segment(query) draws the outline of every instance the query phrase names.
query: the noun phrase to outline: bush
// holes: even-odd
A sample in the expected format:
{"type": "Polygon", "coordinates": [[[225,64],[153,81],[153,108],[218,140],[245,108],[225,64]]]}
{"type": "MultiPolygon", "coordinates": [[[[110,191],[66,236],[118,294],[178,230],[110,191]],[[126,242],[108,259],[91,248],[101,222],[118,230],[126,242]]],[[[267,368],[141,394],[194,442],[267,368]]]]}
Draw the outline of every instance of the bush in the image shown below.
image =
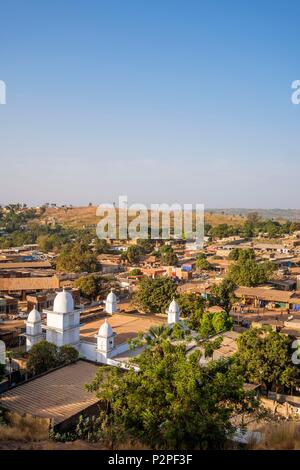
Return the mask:
{"type": "Polygon", "coordinates": [[[58,355],[58,359],[59,363],[63,364],[67,364],[73,362],[74,362],[78,359],[79,355],[77,349],[70,345],[63,345],[59,350],[58,355]]]}
{"type": "Polygon", "coordinates": [[[73,346],[69,345],[65,345],[58,349],[56,345],[45,340],[43,340],[33,346],[29,352],[29,359],[27,363],[27,368],[32,374],[36,375],[41,374],[61,365],[67,364],[74,361],[78,359],[79,353],[73,346]]]}

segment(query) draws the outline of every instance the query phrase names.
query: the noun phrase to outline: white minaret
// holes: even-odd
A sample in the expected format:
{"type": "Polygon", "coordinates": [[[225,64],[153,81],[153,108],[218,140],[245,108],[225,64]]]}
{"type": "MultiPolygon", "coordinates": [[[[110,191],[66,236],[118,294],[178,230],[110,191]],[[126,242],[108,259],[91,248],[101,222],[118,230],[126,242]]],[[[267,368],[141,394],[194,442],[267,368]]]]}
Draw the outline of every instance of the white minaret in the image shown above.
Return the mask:
{"type": "Polygon", "coordinates": [[[168,324],[172,324],[177,323],[180,321],[180,309],[175,299],[173,299],[169,306],[169,308],[166,312],[168,315],[168,324]]]}
{"type": "Polygon", "coordinates": [[[67,291],[64,288],[63,291],[59,292],[54,299],[53,310],[44,309],[43,312],[47,314],[46,339],[60,347],[66,344],[69,344],[75,346],[79,346],[80,338],[80,317],[81,309],[74,309],[74,301],[72,295],[67,291]]]}
{"type": "Polygon", "coordinates": [[[111,292],[108,295],[105,302],[105,311],[110,314],[116,313],[117,311],[117,299],[115,294],[111,288],[111,292]]]}
{"type": "Polygon", "coordinates": [[[100,326],[97,336],[97,351],[102,354],[107,358],[114,347],[114,335],[113,330],[111,326],[107,321],[105,318],[105,322],[100,326]]]}
{"type": "Polygon", "coordinates": [[[42,332],[42,326],[41,317],[39,311],[38,311],[35,306],[32,311],[29,314],[26,321],[26,351],[29,351],[32,347],[43,339],[42,332]]]}

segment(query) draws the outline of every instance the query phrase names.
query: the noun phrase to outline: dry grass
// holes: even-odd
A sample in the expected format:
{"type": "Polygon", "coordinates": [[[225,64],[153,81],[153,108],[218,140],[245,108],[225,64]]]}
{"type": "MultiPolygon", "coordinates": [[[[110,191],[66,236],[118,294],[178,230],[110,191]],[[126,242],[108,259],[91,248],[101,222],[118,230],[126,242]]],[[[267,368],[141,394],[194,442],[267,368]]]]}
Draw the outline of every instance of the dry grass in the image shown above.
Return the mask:
{"type": "Polygon", "coordinates": [[[5,417],[6,424],[0,424],[0,441],[38,441],[48,439],[49,431],[49,420],[41,418],[37,418],[29,415],[22,416],[15,413],[7,413],[5,417]]]}
{"type": "Polygon", "coordinates": [[[262,431],[264,435],[263,440],[259,443],[254,443],[248,447],[252,449],[259,450],[291,450],[300,449],[300,423],[293,421],[284,421],[286,422],[274,423],[268,423],[262,431]]]}
{"type": "MultiPolygon", "coordinates": [[[[98,223],[100,219],[96,214],[96,209],[98,209],[95,206],[91,207],[75,207],[71,209],[64,209],[60,208],[58,209],[48,208],[43,218],[44,219],[54,218],[58,223],[72,227],[80,228],[84,225],[94,225],[98,223]]],[[[245,219],[239,216],[234,215],[205,212],[205,222],[211,224],[212,226],[216,226],[224,223],[235,226],[243,224],[245,219]]]]}

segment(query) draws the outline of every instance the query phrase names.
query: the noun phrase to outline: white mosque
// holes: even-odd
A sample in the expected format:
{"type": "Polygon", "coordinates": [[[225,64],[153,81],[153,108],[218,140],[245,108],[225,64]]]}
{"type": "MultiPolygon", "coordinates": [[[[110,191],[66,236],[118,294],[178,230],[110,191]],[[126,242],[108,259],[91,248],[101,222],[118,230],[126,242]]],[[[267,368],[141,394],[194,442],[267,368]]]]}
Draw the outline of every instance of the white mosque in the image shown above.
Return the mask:
{"type": "MultiPolygon", "coordinates": [[[[43,312],[47,316],[46,325],[42,325],[41,316],[36,307],[31,311],[26,322],[26,350],[29,351],[31,347],[40,341],[45,337],[43,330],[46,330],[46,340],[57,345],[59,347],[68,344],[72,345],[79,351],[80,357],[94,362],[108,364],[122,367],[121,363],[113,358],[118,355],[124,353],[129,350],[129,344],[126,342],[115,346],[115,334],[110,324],[107,320],[101,325],[93,342],[80,338],[80,314],[82,310],[74,307],[74,301],[71,293],[64,289],[56,295],[52,309],[44,309],[43,312]]],[[[171,325],[180,321],[180,310],[177,302],[173,299],[167,311],[168,317],[168,324],[171,325]]],[[[105,304],[105,312],[112,315],[118,311],[118,302],[115,294],[112,290],[108,295],[105,304]]]]}

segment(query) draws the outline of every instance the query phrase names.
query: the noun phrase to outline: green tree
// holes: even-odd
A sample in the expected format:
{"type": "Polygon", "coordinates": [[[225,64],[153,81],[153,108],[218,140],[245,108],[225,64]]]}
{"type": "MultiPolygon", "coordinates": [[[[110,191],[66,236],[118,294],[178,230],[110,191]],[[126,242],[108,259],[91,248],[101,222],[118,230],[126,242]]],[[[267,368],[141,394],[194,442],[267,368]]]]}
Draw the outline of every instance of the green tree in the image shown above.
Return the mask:
{"type": "Polygon", "coordinates": [[[59,348],[58,357],[58,362],[62,364],[67,364],[73,362],[74,362],[78,359],[79,355],[79,354],[76,348],[71,345],[65,344],[67,345],[64,345],[59,348]]]}
{"type": "Polygon", "coordinates": [[[108,438],[106,443],[111,447],[116,446],[118,437],[122,440],[124,436],[133,443],[140,443],[154,449],[222,449],[231,432],[235,431],[231,419],[234,413],[249,409],[250,403],[243,389],[243,378],[239,375],[237,366],[215,361],[203,369],[199,364],[199,351],[186,358],[185,347],[171,345],[167,340],[158,347],[146,349],[136,361],[139,367],[139,373],[131,369],[125,373],[116,368],[100,367],[92,383],[87,386],[89,391],[93,391],[102,402],[105,412],[105,422],[101,429],[107,429],[108,438]]]}
{"type": "Polygon", "coordinates": [[[77,350],[73,346],[69,345],[65,345],[59,348],[56,345],[45,340],[43,340],[31,347],[28,355],[27,368],[32,374],[36,375],[41,374],[49,370],[54,368],[77,360],[79,355],[77,350]]]}
{"type": "Polygon", "coordinates": [[[165,311],[169,305],[176,293],[176,286],[172,280],[164,277],[160,277],[153,279],[147,277],[140,279],[138,286],[138,290],[134,298],[134,302],[137,307],[147,312],[157,313],[160,312],[165,313],[165,311]]]}
{"type": "Polygon", "coordinates": [[[79,288],[81,295],[89,299],[95,299],[98,294],[99,296],[101,289],[101,280],[100,276],[94,274],[90,274],[90,275],[79,277],[74,283],[74,287],[75,287],[79,288]]]}
{"type": "Polygon", "coordinates": [[[129,273],[129,276],[137,276],[142,275],[142,271],[138,268],[136,268],[132,269],[129,273]]]}
{"type": "Polygon", "coordinates": [[[145,254],[149,254],[153,251],[155,246],[155,242],[149,239],[139,239],[137,245],[142,249],[145,254]]]}
{"type": "Polygon", "coordinates": [[[93,253],[87,245],[80,243],[76,243],[71,246],[69,246],[64,249],[58,257],[56,267],[57,271],[62,272],[62,271],[71,272],[88,272],[90,273],[95,272],[101,269],[101,264],[97,261],[97,257],[95,253],[93,253]]]}
{"type": "Polygon", "coordinates": [[[231,317],[225,312],[218,312],[214,313],[210,312],[203,313],[203,315],[200,322],[199,333],[202,338],[208,338],[208,337],[219,333],[225,331],[232,329],[233,325],[233,321],[231,317]]]}
{"type": "Polygon", "coordinates": [[[249,258],[245,259],[239,257],[238,261],[233,265],[230,268],[228,275],[228,279],[230,279],[234,284],[242,286],[255,286],[262,283],[267,282],[270,278],[274,270],[274,264],[268,261],[266,262],[258,263],[253,259],[249,258]]]}
{"type": "Polygon", "coordinates": [[[208,235],[214,238],[221,238],[221,239],[226,237],[235,235],[239,234],[240,230],[240,227],[237,227],[231,226],[227,224],[221,224],[219,225],[211,228],[208,235]]]}
{"type": "Polygon", "coordinates": [[[134,263],[138,263],[141,259],[141,258],[145,253],[144,249],[140,246],[138,245],[130,245],[126,251],[122,253],[122,257],[123,259],[128,261],[130,264],[134,263]]]}
{"type": "Polygon", "coordinates": [[[228,257],[230,259],[237,261],[245,262],[247,260],[252,259],[250,260],[255,259],[255,253],[253,249],[248,249],[234,248],[230,253],[228,257]]]}
{"type": "Polygon", "coordinates": [[[177,300],[177,302],[180,308],[181,314],[180,312],[181,317],[186,319],[189,327],[194,330],[198,330],[202,316],[204,311],[205,301],[199,294],[190,293],[186,293],[180,295],[177,300]]]}
{"type": "Polygon", "coordinates": [[[197,256],[196,261],[196,265],[197,269],[202,270],[208,270],[210,269],[210,265],[207,259],[205,254],[203,253],[201,253],[197,256]]]}
{"type": "Polygon", "coordinates": [[[27,364],[27,369],[35,375],[45,372],[50,369],[55,367],[59,364],[58,355],[58,351],[56,345],[45,340],[43,340],[33,346],[28,353],[29,357],[27,364]]]}
{"type": "Polygon", "coordinates": [[[210,306],[218,305],[223,308],[227,312],[229,312],[233,303],[235,300],[234,291],[236,286],[232,280],[228,279],[224,279],[220,284],[216,284],[212,286],[211,291],[209,297],[209,302],[210,306]]]}
{"type": "Polygon", "coordinates": [[[280,333],[263,329],[251,328],[242,334],[238,339],[238,345],[237,362],[243,369],[247,381],[259,384],[263,384],[267,390],[277,390],[286,387],[290,392],[295,387],[297,378],[299,378],[299,372],[297,367],[292,364],[292,340],[288,337],[280,333]]]}
{"type": "Polygon", "coordinates": [[[206,312],[202,317],[200,324],[199,331],[200,337],[205,338],[207,338],[215,334],[215,332],[214,327],[212,322],[213,318],[213,313],[206,312]]]}
{"type": "Polygon", "coordinates": [[[222,331],[227,331],[232,329],[233,327],[233,319],[225,312],[215,312],[213,316],[212,321],[212,325],[216,334],[222,331]]]}
{"type": "Polygon", "coordinates": [[[147,343],[153,345],[157,344],[161,344],[166,338],[171,336],[171,332],[170,328],[166,327],[163,325],[156,325],[151,327],[150,327],[145,339],[147,343]]]}
{"type": "Polygon", "coordinates": [[[160,248],[159,252],[162,266],[176,266],[178,262],[178,258],[173,249],[170,245],[164,245],[160,248]]]}
{"type": "Polygon", "coordinates": [[[109,246],[106,240],[97,238],[94,243],[94,248],[96,255],[108,253],[110,250],[109,246]]]}
{"type": "Polygon", "coordinates": [[[206,358],[211,357],[212,357],[215,350],[219,349],[222,343],[223,339],[221,336],[220,336],[215,339],[204,343],[204,354],[206,358]]]}

